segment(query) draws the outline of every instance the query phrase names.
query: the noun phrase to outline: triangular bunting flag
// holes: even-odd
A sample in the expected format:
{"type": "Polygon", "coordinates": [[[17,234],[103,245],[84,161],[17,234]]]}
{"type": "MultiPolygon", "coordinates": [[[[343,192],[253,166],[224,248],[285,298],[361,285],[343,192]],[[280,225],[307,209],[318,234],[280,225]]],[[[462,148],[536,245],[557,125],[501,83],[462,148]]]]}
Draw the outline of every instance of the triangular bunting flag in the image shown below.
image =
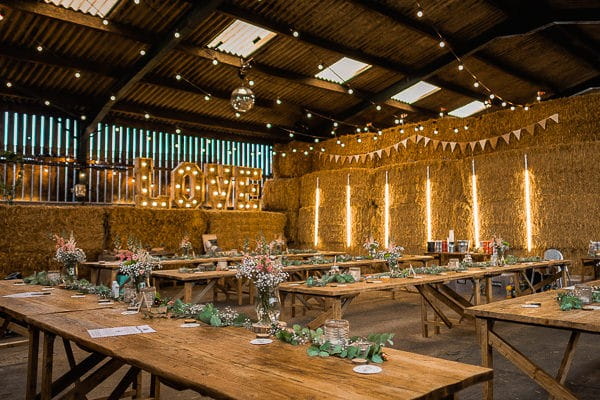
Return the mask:
{"type": "Polygon", "coordinates": [[[462,153],[465,153],[466,149],[468,143],[466,142],[459,142],[459,147],[462,153]]]}
{"type": "Polygon", "coordinates": [[[495,148],[497,144],[497,140],[498,142],[499,137],[494,137],[489,139],[491,147],[493,148],[491,149],[495,149],[495,148]]]}
{"type": "Polygon", "coordinates": [[[508,145],[510,141],[510,133],[506,133],[508,134],[505,134],[501,136],[508,145]]]}
{"type": "Polygon", "coordinates": [[[442,146],[442,150],[445,151],[447,146],[448,146],[448,142],[444,141],[441,142],[442,146]]]}
{"type": "Polygon", "coordinates": [[[381,160],[382,156],[382,154],[383,150],[379,149],[381,150],[378,150],[375,152],[381,160]]]}
{"type": "Polygon", "coordinates": [[[528,125],[525,129],[527,131],[532,135],[534,135],[535,125],[536,124],[532,124],[528,125]]]}
{"type": "Polygon", "coordinates": [[[548,118],[546,118],[538,122],[538,123],[542,128],[543,129],[547,128],[546,127],[546,123],[548,118]]]}
{"type": "Polygon", "coordinates": [[[423,137],[424,141],[424,146],[426,147],[431,140],[429,137],[423,137]]]}
{"type": "Polygon", "coordinates": [[[340,155],[335,155],[335,162],[337,163],[339,161],[340,155]]]}
{"type": "Polygon", "coordinates": [[[437,150],[437,148],[440,142],[439,140],[432,140],[433,150],[437,150]]]}
{"type": "Polygon", "coordinates": [[[416,136],[418,135],[413,135],[409,137],[408,136],[408,140],[413,141],[411,142],[416,143],[416,136]]]}
{"type": "Polygon", "coordinates": [[[516,130],[512,131],[512,132],[517,139],[518,140],[520,140],[521,130],[522,129],[520,129],[516,130]]]}
{"type": "Polygon", "coordinates": [[[474,152],[477,142],[478,141],[472,141],[474,142],[469,142],[469,146],[471,150],[471,152],[474,152]]]}
{"type": "Polygon", "coordinates": [[[366,152],[365,154],[360,155],[360,162],[363,163],[366,161],[367,156],[366,152]]]}
{"type": "Polygon", "coordinates": [[[558,113],[556,114],[555,114],[547,118],[554,120],[553,121],[556,123],[560,122],[559,121],[559,117],[558,113]]]}
{"type": "Polygon", "coordinates": [[[358,162],[360,158],[360,155],[354,155],[353,157],[355,162],[358,162]]]}
{"type": "Polygon", "coordinates": [[[450,142],[450,147],[452,152],[454,152],[455,148],[456,148],[457,142],[450,142]]]}
{"type": "Polygon", "coordinates": [[[423,136],[417,134],[415,137],[415,143],[419,143],[420,140],[423,139],[423,136]]]}
{"type": "Polygon", "coordinates": [[[394,150],[398,151],[398,148],[400,143],[397,143],[393,145],[394,150]]]}
{"type": "Polygon", "coordinates": [[[407,147],[407,143],[408,139],[405,139],[400,142],[406,149],[407,147]]]}
{"type": "Polygon", "coordinates": [[[331,162],[333,161],[334,157],[334,155],[329,155],[328,157],[328,161],[331,162]]]}
{"type": "Polygon", "coordinates": [[[479,144],[480,144],[482,150],[485,150],[485,146],[486,144],[488,139],[481,139],[483,140],[479,140],[479,144]]]}
{"type": "Polygon", "coordinates": [[[389,156],[392,148],[390,145],[388,148],[387,146],[384,150],[387,156],[389,156]]]}

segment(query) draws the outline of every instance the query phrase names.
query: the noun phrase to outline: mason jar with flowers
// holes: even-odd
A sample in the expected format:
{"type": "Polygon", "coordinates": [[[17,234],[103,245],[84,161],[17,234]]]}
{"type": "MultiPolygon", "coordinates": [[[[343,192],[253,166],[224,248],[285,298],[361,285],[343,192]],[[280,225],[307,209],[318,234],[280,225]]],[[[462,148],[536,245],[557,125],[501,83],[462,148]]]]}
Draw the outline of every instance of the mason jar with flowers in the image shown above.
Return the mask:
{"type": "Polygon", "coordinates": [[[511,245],[506,241],[499,237],[493,237],[492,242],[493,253],[491,259],[492,264],[496,264],[501,266],[505,264],[505,260],[504,256],[505,256],[511,245]]]}
{"type": "Polygon", "coordinates": [[[380,243],[373,239],[373,237],[369,237],[362,246],[367,250],[369,257],[373,259],[377,258],[379,251],[380,243]]]}
{"type": "Polygon", "coordinates": [[[138,293],[142,289],[149,286],[149,280],[151,271],[155,269],[162,268],[157,258],[153,257],[145,249],[137,249],[132,255],[130,260],[125,260],[120,263],[119,273],[128,276],[129,278],[127,282],[131,282],[138,293]]]}
{"type": "Polygon", "coordinates": [[[68,240],[59,235],[55,234],[54,239],[56,243],[55,250],[55,259],[63,265],[62,272],[61,274],[64,280],[71,281],[75,279],[77,275],[77,264],[86,261],[86,256],[84,252],[81,248],[78,248],[72,232],[68,240]]]}
{"type": "Polygon", "coordinates": [[[257,290],[257,298],[256,309],[258,320],[257,326],[268,327],[278,323],[280,312],[280,301],[277,286],[286,280],[288,275],[283,269],[283,265],[279,259],[263,254],[264,255],[244,256],[244,257],[236,275],[237,278],[246,278],[252,281],[257,290]]]}
{"type": "Polygon", "coordinates": [[[399,260],[402,256],[405,249],[401,246],[397,246],[393,244],[390,244],[387,250],[381,252],[381,256],[377,258],[382,258],[387,261],[391,274],[395,274],[400,271],[399,264],[399,260]]]}
{"type": "Polygon", "coordinates": [[[184,258],[189,258],[193,256],[193,248],[192,244],[188,235],[185,235],[182,239],[179,246],[181,251],[184,258]]]}

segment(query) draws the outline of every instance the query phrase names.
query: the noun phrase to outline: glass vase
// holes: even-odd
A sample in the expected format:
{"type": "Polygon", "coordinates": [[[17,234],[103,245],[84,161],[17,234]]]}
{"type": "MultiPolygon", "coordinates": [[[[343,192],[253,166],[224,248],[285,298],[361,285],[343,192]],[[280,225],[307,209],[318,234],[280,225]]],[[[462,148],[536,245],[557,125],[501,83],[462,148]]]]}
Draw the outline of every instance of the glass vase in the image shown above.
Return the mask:
{"type": "Polygon", "coordinates": [[[281,305],[278,292],[276,288],[269,288],[269,289],[257,291],[256,308],[257,317],[258,319],[257,324],[263,326],[270,326],[278,323],[281,310],[281,305]]]}
{"type": "Polygon", "coordinates": [[[77,275],[77,264],[76,262],[74,263],[67,263],[63,264],[62,274],[63,278],[64,281],[71,282],[75,280],[77,275]]]}

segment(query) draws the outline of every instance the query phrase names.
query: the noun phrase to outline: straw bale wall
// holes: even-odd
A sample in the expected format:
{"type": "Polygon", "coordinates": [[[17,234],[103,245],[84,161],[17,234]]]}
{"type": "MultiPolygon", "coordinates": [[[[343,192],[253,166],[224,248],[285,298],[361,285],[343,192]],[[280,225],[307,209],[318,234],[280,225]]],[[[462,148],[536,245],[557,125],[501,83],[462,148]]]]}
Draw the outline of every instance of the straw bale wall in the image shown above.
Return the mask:
{"type": "Polygon", "coordinates": [[[569,99],[561,99],[537,104],[529,110],[502,111],[465,119],[446,118],[422,122],[424,129],[418,134],[446,141],[472,141],[501,135],[527,126],[555,113],[559,113],[559,124],[549,121],[545,130],[536,125],[535,135],[523,132],[520,141],[513,136],[509,144],[500,139],[495,149],[478,147],[474,152],[461,153],[458,147],[453,152],[409,142],[407,149],[401,145],[398,152],[392,150],[389,156],[349,164],[329,161],[327,154],[351,155],[374,151],[394,144],[415,133],[413,125],[406,125],[402,134],[399,127],[389,128],[374,142],[372,134],[359,134],[363,143],[358,143],[356,134],[340,137],[346,146],[342,148],[332,139],[318,144],[326,150],[322,158],[315,151],[306,156],[302,153],[311,144],[294,142],[276,147],[275,176],[264,196],[265,208],[298,215],[297,221],[290,219],[286,228],[290,238],[296,238],[299,245],[312,245],[314,234],[314,210],[316,179],[320,181],[321,195],[318,248],[345,249],[345,187],[348,173],[351,181],[352,227],[352,243],[348,250],[354,253],[363,252],[361,245],[370,235],[383,242],[383,221],[385,172],[389,173],[390,193],[390,239],[413,253],[423,253],[427,236],[425,191],[427,165],[430,169],[432,193],[432,235],[434,239],[445,239],[449,229],[454,229],[456,239],[473,239],[471,164],[475,160],[481,241],[497,234],[510,242],[513,254],[526,254],[526,236],[524,188],[524,154],[528,155],[531,195],[533,254],[541,254],[546,248],[558,248],[566,256],[576,261],[586,253],[589,240],[600,240],[600,121],[600,94],[590,94],[569,99]],[[438,135],[432,134],[435,127],[440,131],[438,135]],[[452,132],[455,127],[460,127],[459,133],[452,132]]]}
{"type": "Polygon", "coordinates": [[[125,245],[128,237],[136,238],[147,247],[163,247],[169,251],[177,251],[183,235],[188,234],[196,251],[203,249],[201,235],[205,233],[213,233],[217,235],[221,247],[226,250],[240,247],[246,237],[252,241],[261,233],[269,240],[283,235],[286,218],[284,213],[266,212],[212,211],[198,210],[154,210],[114,206],[55,206],[33,205],[0,205],[0,277],[14,271],[20,271],[25,274],[38,270],[57,267],[56,262],[52,260],[54,253],[54,243],[51,236],[55,233],[67,235],[72,231],[79,245],[86,253],[88,260],[95,260],[104,249],[112,249],[114,239],[117,234],[125,245]]]}

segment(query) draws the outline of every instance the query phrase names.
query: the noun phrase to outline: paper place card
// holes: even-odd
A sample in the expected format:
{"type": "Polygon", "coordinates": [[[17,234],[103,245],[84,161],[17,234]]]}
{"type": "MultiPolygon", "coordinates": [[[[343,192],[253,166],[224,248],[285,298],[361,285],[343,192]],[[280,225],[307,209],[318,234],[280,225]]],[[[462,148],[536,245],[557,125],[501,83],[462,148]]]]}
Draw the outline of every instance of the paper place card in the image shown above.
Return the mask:
{"type": "Polygon", "coordinates": [[[45,291],[50,291],[55,289],[52,287],[44,287],[40,290],[45,291]]]}
{"type": "Polygon", "coordinates": [[[94,329],[88,330],[88,334],[93,338],[99,338],[119,336],[138,334],[149,333],[157,332],[154,329],[147,325],[143,325],[141,326],[130,326],[122,327],[106,328],[94,329]]]}
{"type": "Polygon", "coordinates": [[[198,327],[201,325],[198,323],[185,323],[180,325],[181,328],[189,328],[198,327]]]}
{"type": "Polygon", "coordinates": [[[87,296],[85,295],[72,295],[69,297],[74,298],[84,298],[87,296]]]}
{"type": "Polygon", "coordinates": [[[520,307],[525,308],[540,308],[540,305],[536,304],[524,304],[520,307]]]}
{"type": "Polygon", "coordinates": [[[39,297],[44,295],[48,295],[51,293],[45,292],[35,291],[37,292],[27,292],[5,295],[2,297],[9,298],[20,298],[39,297]]]}
{"type": "Polygon", "coordinates": [[[128,311],[124,311],[120,314],[125,315],[133,315],[138,313],[138,311],[132,311],[126,310],[128,311]]]}
{"type": "Polygon", "coordinates": [[[22,286],[27,285],[23,282],[17,282],[19,283],[15,283],[12,285],[18,286],[22,286]]]}

